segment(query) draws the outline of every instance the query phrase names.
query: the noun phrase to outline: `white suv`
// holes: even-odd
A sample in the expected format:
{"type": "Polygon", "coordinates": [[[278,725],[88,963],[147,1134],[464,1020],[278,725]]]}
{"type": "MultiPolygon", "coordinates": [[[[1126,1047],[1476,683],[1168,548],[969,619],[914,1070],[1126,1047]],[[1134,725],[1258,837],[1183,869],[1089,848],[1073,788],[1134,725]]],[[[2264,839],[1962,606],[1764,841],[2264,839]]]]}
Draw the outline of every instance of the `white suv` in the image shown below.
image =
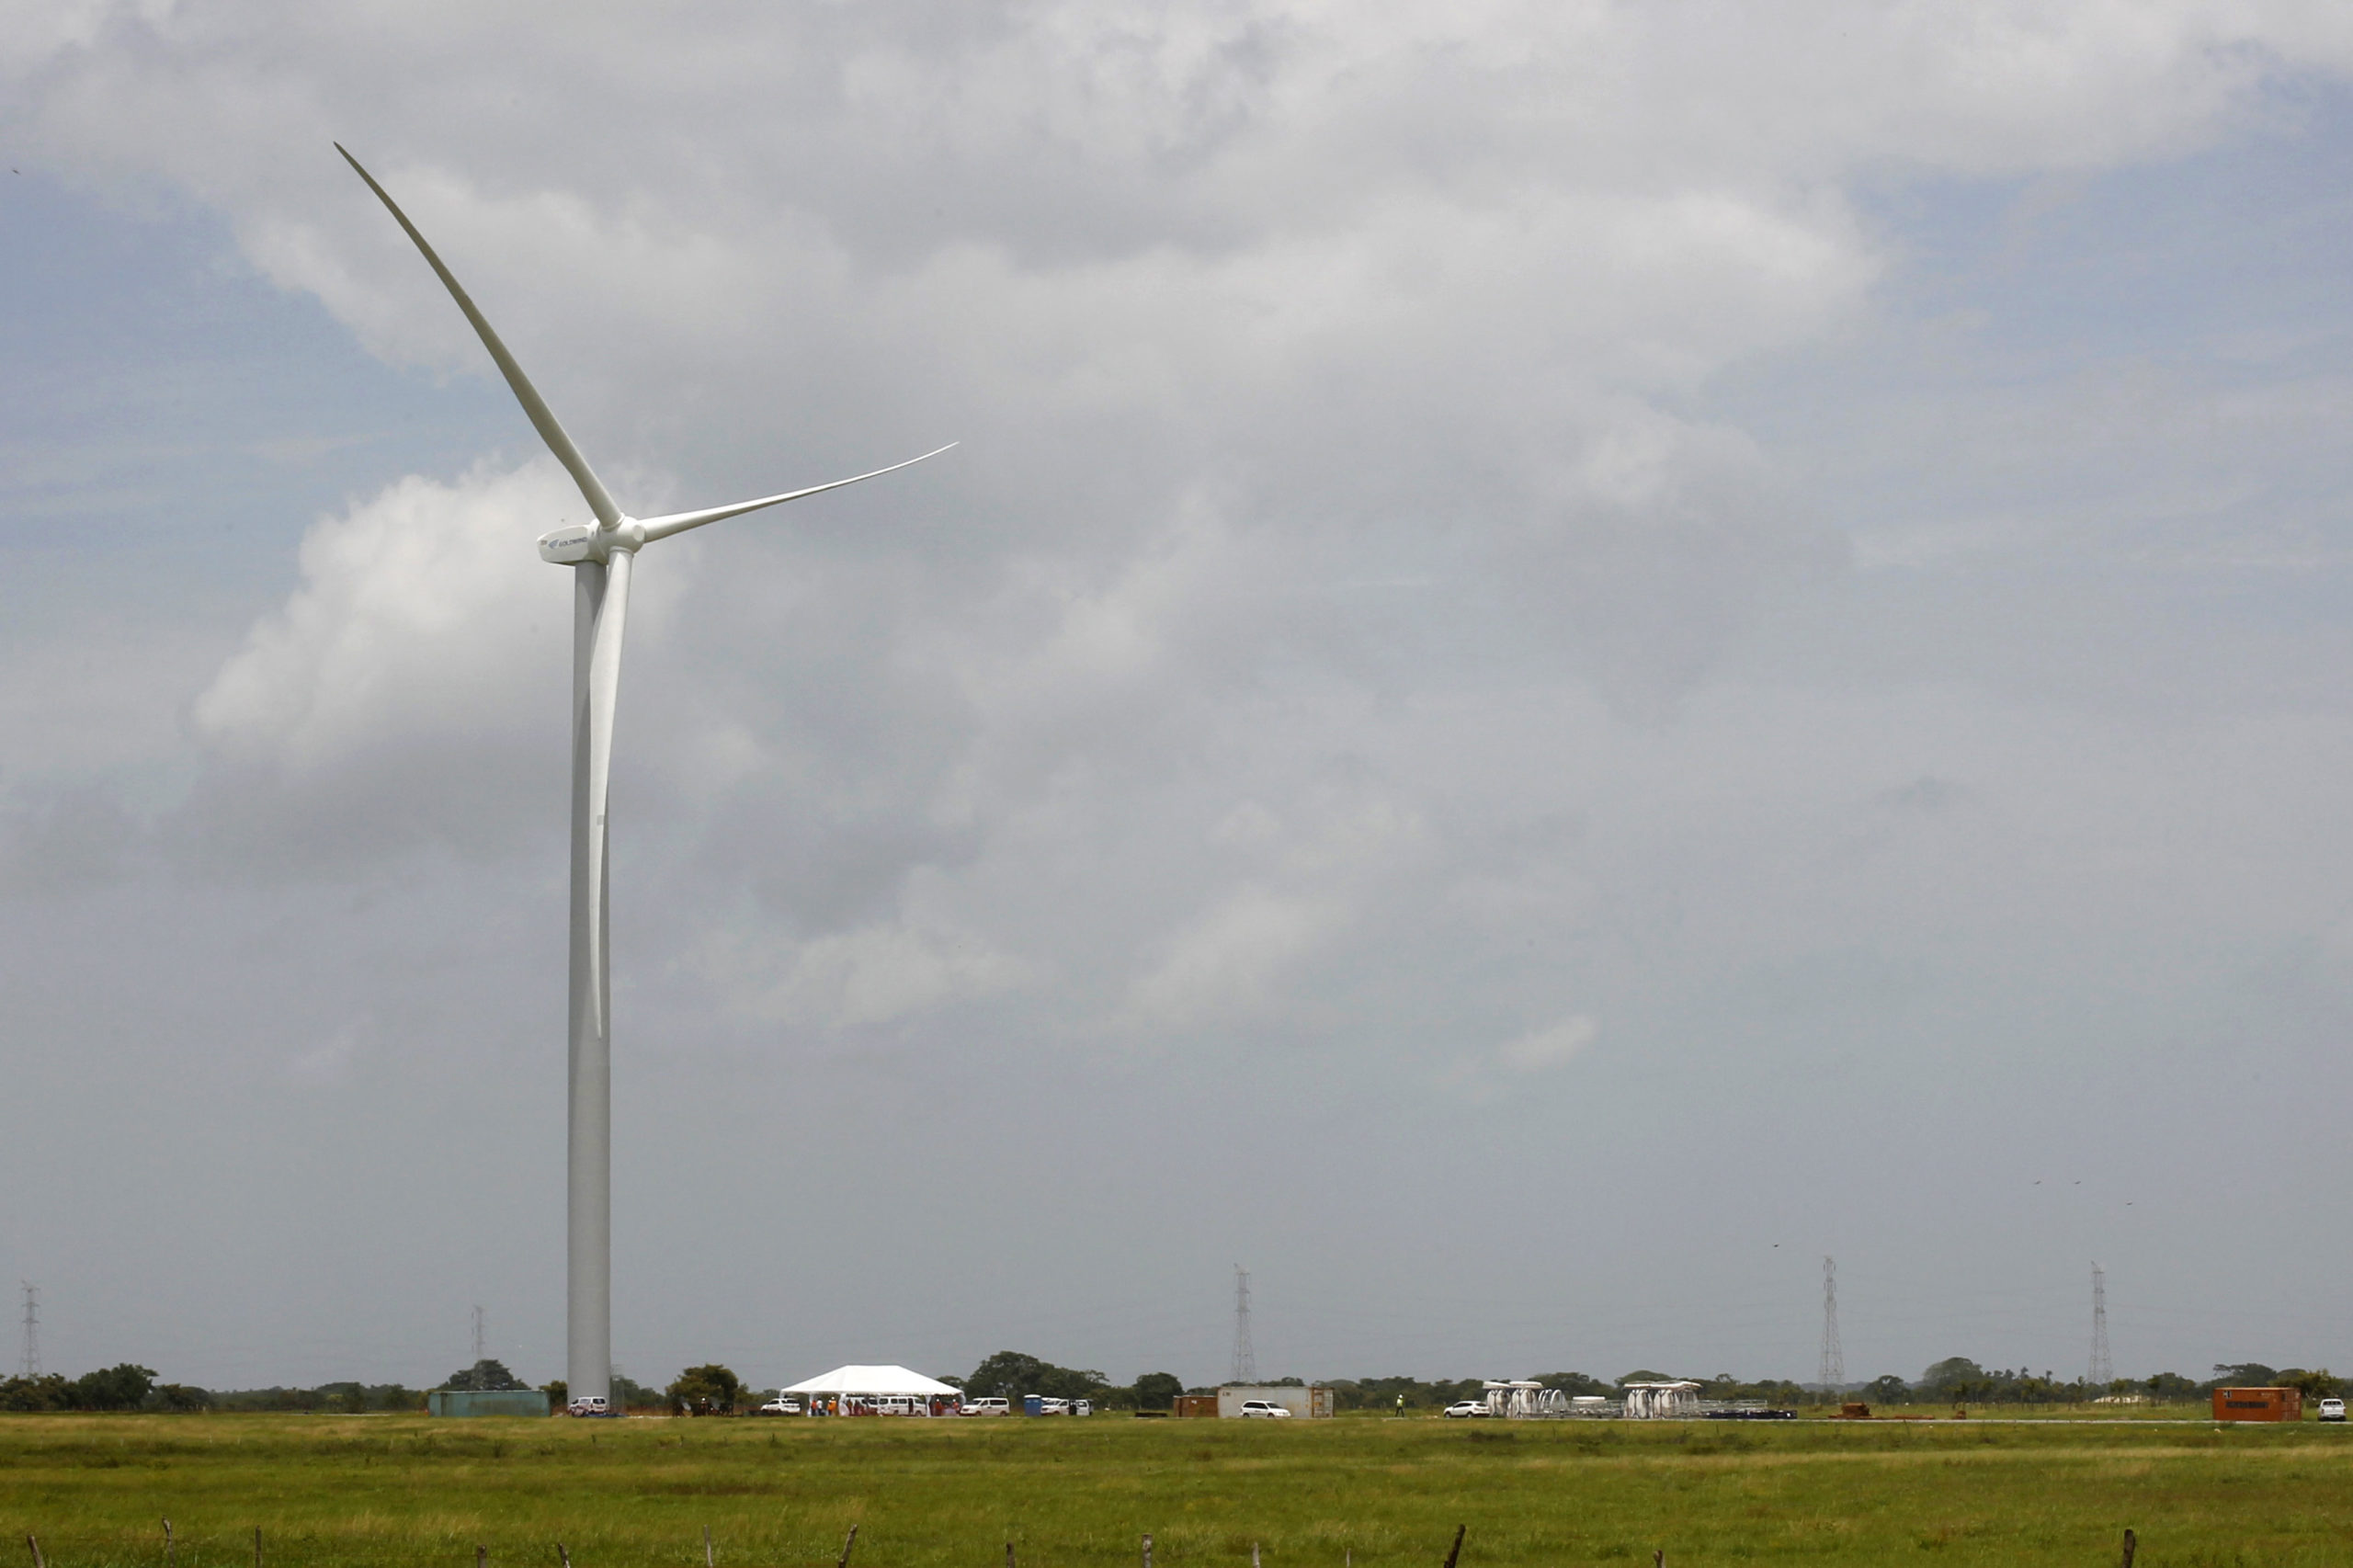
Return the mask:
{"type": "Polygon", "coordinates": [[[2321,1400],[2319,1404],[2318,1420],[2325,1422],[2343,1422],[2347,1420],[2346,1403],[2341,1397],[2328,1397],[2321,1400]]]}
{"type": "Polygon", "coordinates": [[[802,1414],[802,1407],[799,1401],[790,1397],[779,1395],[758,1406],[757,1414],[767,1415],[791,1415],[802,1414]]]}
{"type": "Polygon", "coordinates": [[[1465,1400],[1450,1405],[1444,1410],[1443,1415],[1446,1418],[1483,1418],[1490,1415],[1489,1408],[1484,1402],[1465,1400]]]}
{"type": "Polygon", "coordinates": [[[567,1415],[577,1417],[596,1417],[609,1416],[617,1414],[609,1406],[608,1399],[604,1396],[585,1396],[571,1401],[567,1406],[567,1415]]]}
{"type": "Polygon", "coordinates": [[[1263,1418],[1288,1419],[1291,1417],[1291,1411],[1281,1405],[1267,1400],[1245,1400],[1241,1406],[1240,1414],[1243,1418],[1263,1418]]]}

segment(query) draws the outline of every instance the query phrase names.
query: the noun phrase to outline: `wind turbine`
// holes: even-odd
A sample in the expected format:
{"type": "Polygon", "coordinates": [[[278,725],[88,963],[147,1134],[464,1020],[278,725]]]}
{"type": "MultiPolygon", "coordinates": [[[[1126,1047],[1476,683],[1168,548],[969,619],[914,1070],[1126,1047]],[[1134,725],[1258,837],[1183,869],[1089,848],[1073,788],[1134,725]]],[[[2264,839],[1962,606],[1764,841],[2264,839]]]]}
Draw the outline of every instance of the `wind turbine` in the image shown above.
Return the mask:
{"type": "Polygon", "coordinates": [[[956,445],[850,478],[730,505],[638,520],[621,511],[464,289],[390,195],[338,142],[336,148],[412,240],[477,334],[545,445],[572,477],[597,520],[551,530],[537,540],[543,560],[574,568],[575,585],[568,1087],[567,1385],[570,1399],[610,1398],[610,1046],[607,801],[617,687],[634,555],[644,545],[710,523],[820,494],[907,467],[956,445]]]}

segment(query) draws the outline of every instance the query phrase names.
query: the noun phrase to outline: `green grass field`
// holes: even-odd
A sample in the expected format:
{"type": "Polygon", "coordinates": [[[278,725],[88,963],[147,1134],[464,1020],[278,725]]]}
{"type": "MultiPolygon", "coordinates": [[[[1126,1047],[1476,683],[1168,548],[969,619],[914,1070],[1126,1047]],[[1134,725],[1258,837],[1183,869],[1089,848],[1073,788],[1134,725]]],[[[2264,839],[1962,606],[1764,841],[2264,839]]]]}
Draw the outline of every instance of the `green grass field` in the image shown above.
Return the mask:
{"type": "Polygon", "coordinates": [[[24,1568],[33,1533],[53,1568],[165,1568],[161,1518],[174,1520],[177,1568],[244,1568],[261,1528],[265,1568],[330,1562],[471,1568],[478,1543],[494,1568],[556,1568],[559,1540],[580,1568],[699,1568],[707,1526],[722,1568],[808,1568],[834,1562],[848,1526],[859,1526],[853,1568],[999,1568],[1010,1540],[1021,1568],[1135,1564],[1142,1533],[1155,1536],[1155,1568],[1242,1568],[1258,1542],[1265,1568],[1438,1568],[1456,1524],[1469,1526],[1461,1568],[1532,1564],[1646,1564],[1656,1548],[1676,1566],[1719,1562],[2114,1564],[2126,1525],[2142,1539],[2139,1564],[2353,1564],[2353,1429],[2306,1425],[2272,1428],[2153,1425],[1472,1423],[1356,1418],[1329,1422],[777,1420],[581,1422],[368,1416],[0,1416],[0,1519],[24,1568]]]}

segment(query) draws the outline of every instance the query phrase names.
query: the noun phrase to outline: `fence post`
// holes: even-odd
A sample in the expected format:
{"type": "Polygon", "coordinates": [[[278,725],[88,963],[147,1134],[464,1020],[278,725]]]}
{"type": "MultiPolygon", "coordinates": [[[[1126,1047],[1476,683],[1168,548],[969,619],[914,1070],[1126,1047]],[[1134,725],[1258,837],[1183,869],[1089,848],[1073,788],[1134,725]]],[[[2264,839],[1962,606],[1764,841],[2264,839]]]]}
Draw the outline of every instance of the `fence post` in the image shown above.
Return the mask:
{"type": "Polygon", "coordinates": [[[165,1560],[167,1568],[174,1568],[176,1562],[176,1548],[171,1522],[167,1517],[162,1520],[163,1530],[166,1548],[165,1560]]]}
{"type": "Polygon", "coordinates": [[[858,1527],[854,1523],[850,1528],[837,1562],[837,1568],[847,1568],[858,1527]]]}
{"type": "Polygon", "coordinates": [[[262,1533],[260,1527],[256,1527],[254,1534],[255,1545],[255,1568],[262,1568],[263,1562],[262,1533]]]}
{"type": "Polygon", "coordinates": [[[476,1568],[486,1568],[486,1547],[478,1542],[476,1550],[476,1568]]]}
{"type": "Polygon", "coordinates": [[[2131,1528],[2127,1528],[2123,1533],[2122,1554],[2122,1568],[2132,1568],[2137,1544],[2135,1533],[2131,1528]]]}
{"type": "Polygon", "coordinates": [[[1445,1562],[1445,1568],[1457,1568],[1458,1558],[1468,1525],[1459,1525],[1457,1532],[1445,1562]]]}
{"type": "Polygon", "coordinates": [[[705,1559],[706,1568],[715,1568],[714,1552],[710,1527],[706,1524],[703,1528],[703,1542],[705,1550],[705,1559]]]}
{"type": "Polygon", "coordinates": [[[1153,1568],[1153,1536],[1146,1532],[1142,1538],[1142,1568],[1153,1568]]]}
{"type": "Polygon", "coordinates": [[[562,1568],[571,1568],[568,1551],[563,1542],[557,1541],[555,1545],[558,1552],[562,1568]]]}
{"type": "Polygon", "coordinates": [[[35,1568],[47,1568],[36,1536],[28,1533],[26,1539],[29,1547],[35,1568]]]}

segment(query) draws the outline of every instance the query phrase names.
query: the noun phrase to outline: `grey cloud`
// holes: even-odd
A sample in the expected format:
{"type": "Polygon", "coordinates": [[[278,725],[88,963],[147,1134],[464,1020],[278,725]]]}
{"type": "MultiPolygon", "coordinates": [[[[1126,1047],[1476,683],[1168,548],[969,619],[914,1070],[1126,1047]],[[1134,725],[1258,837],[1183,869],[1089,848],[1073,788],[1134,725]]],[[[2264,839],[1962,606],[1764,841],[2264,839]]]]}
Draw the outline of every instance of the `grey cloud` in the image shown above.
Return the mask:
{"type": "MultiPolygon", "coordinates": [[[[223,215],[250,258],[390,361],[480,378],[479,347],[325,142],[342,134],[404,199],[631,504],[716,500],[835,476],[961,436],[963,449],[911,473],[647,551],[622,698],[614,823],[626,1256],[654,1282],[723,1257],[730,1288],[696,1305],[627,1302],[623,1354],[647,1376],[719,1340],[771,1375],[879,1333],[949,1364],[1045,1324],[1097,1364],[1196,1339],[1115,1291],[1180,1301],[1200,1262],[1256,1244],[1298,1267],[1296,1343],[1378,1359],[1770,1360],[1711,1283],[1761,1224],[1867,1236],[1890,1273],[1934,1269],[1957,1236],[2071,1271],[2082,1233],[2020,1233],[1973,1182],[2054,1130],[2140,1175],[2234,1090],[2223,1037],[2262,952],[2305,951],[2341,920],[2346,729],[2325,500],[2345,449],[2335,375],[2257,365],[2242,391],[2139,369],[2035,321],[2036,375],[1963,316],[1999,316],[2008,275],[1921,281],[1946,252],[1864,188],[1954,203],[1953,182],[2063,170],[2086,181],[2214,144],[2344,57],[2330,22],[2299,11],[1498,6],[1353,13],[1294,7],[724,8],[658,27],[632,15],[222,6],[115,12],[84,41],[11,38],[8,120],[42,159],[100,189],[176,187],[223,215]],[[1852,1144],[1790,1138],[1775,1162],[1651,1158],[1659,1127],[1920,1126],[1924,1105],[1978,1131],[1854,1171],[1852,1144]],[[2155,1039],[2203,1089],[2086,1130],[2081,1080],[2144,1061],[2155,1039]],[[1490,1301],[1429,1307],[1373,1267],[1408,1226],[1438,1272],[1525,1257],[1490,1301]],[[2284,464],[2302,498],[2266,559],[2302,578],[2215,607],[2284,464]],[[936,1263],[952,1302],[862,1268],[803,1269],[887,1233],[936,1263]],[[1639,1323],[1596,1281],[1662,1232],[1688,1237],[1639,1323]],[[1114,1264],[1046,1301],[1020,1246],[1048,1229],[1114,1264]],[[1367,1328],[1361,1300],[1393,1301],[1412,1329],[1367,1328]],[[926,1130],[880,1163],[873,1128],[926,1130]]],[[[186,616],[167,700],[123,660],[72,684],[101,617],[28,633],[5,723],[15,799],[5,921],[28,1081],[81,1117],[90,1057],[259,1137],[222,1174],[165,1118],[168,1148],[297,1323],[340,1323],[337,1290],[381,1291],[381,1319],[315,1353],[440,1367],[424,1330],[456,1283],[384,1266],[430,1244],[511,1294],[547,1362],[561,1023],[566,585],[529,540],[575,504],[503,403],[473,468],[429,474],[337,448],[351,501],[313,523],[300,554],[221,551],[234,596],[181,607],[167,562],[109,562],[186,616]],[[279,1233],[306,1234],[334,1267],[271,1275],[279,1233]]],[[[2263,1060],[2315,1098],[2341,1079],[2309,1014],[2263,1060]]],[[[2123,1236],[2144,1278],[2199,1300],[2181,1237],[2123,1236]]],[[[124,1333],[178,1333],[135,1291],[90,1289],[124,1333]]],[[[5,1192],[60,1151],[12,1121],[5,1192]]],[[[21,1244],[102,1274],[27,1201],[21,1244]]],[[[114,1228],[153,1166],[75,1200],[114,1228]]]]}
{"type": "Polygon", "coordinates": [[[102,886],[131,875],[144,858],[146,833],[111,794],[99,787],[84,786],[52,791],[34,800],[14,799],[0,814],[0,887],[16,896],[54,897],[102,886]]]}

